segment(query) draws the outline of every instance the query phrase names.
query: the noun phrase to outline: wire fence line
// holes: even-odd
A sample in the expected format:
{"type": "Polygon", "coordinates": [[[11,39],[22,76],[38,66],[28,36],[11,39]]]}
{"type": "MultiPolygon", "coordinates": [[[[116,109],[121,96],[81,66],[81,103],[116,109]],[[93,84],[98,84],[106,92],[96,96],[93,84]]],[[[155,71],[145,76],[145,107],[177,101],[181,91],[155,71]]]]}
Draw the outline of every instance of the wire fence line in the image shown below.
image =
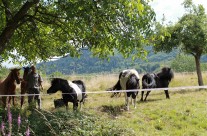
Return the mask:
{"type": "MultiPolygon", "coordinates": [[[[177,87],[161,88],[153,88],[149,89],[151,88],[145,89],[140,89],[124,90],[117,90],[109,91],[103,90],[105,91],[101,90],[103,91],[90,91],[84,92],[82,93],[91,94],[97,94],[112,93],[118,93],[133,92],[149,91],[153,91],[168,90],[174,91],[178,90],[182,91],[183,90],[200,89],[207,89],[207,86],[180,86],[182,87],[177,87]]],[[[41,94],[22,94],[6,95],[0,95],[0,97],[11,96],[34,96],[36,95],[47,96],[52,94],[43,93],[39,93],[41,94]]],[[[64,94],[75,94],[73,93],[61,93],[64,94]]]]}

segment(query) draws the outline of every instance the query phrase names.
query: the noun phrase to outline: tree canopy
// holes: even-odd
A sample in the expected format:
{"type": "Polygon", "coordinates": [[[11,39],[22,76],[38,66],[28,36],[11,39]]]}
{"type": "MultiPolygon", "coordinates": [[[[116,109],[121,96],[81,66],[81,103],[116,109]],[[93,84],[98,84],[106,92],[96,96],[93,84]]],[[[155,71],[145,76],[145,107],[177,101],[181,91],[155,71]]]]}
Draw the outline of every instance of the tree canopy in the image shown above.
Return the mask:
{"type": "Polygon", "coordinates": [[[67,54],[71,56],[79,56],[79,50],[83,48],[91,50],[93,54],[101,58],[105,58],[113,54],[115,50],[121,53],[127,58],[132,53],[136,56],[141,57],[144,51],[143,45],[148,43],[148,36],[151,32],[151,25],[155,18],[155,14],[151,7],[148,4],[149,0],[121,0],[117,1],[105,0],[9,0],[0,0],[0,54],[2,59],[5,60],[9,57],[13,58],[14,61],[20,61],[22,57],[23,57],[27,63],[38,59],[45,60],[54,56],[63,56],[67,54]]]}
{"type": "Polygon", "coordinates": [[[156,28],[157,28],[156,34],[159,36],[155,37],[155,43],[158,45],[154,47],[156,51],[165,51],[169,52],[170,51],[174,48],[178,48],[182,52],[192,55],[195,59],[197,75],[198,75],[198,81],[199,85],[203,85],[203,83],[200,65],[200,59],[202,55],[207,53],[207,16],[204,8],[201,4],[197,6],[192,3],[192,0],[185,0],[183,4],[184,8],[186,9],[187,13],[182,16],[177,23],[168,25],[169,26],[164,26],[158,23],[156,28]]]}

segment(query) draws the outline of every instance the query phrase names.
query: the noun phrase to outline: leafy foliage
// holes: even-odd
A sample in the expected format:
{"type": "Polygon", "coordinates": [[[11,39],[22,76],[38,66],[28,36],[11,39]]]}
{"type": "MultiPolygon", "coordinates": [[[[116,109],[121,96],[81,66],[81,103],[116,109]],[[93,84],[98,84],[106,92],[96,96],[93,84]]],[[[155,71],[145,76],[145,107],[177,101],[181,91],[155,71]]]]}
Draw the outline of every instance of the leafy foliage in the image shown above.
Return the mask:
{"type": "MultiPolygon", "coordinates": [[[[22,119],[24,120],[21,125],[21,129],[20,132],[25,132],[27,128],[28,124],[29,126],[31,135],[39,135],[43,136],[58,135],[67,136],[65,135],[70,135],[74,136],[79,135],[87,135],[85,136],[92,135],[96,136],[103,135],[135,135],[134,133],[129,130],[131,129],[126,129],[116,124],[112,121],[108,122],[103,119],[93,115],[88,114],[83,112],[63,111],[60,110],[56,112],[45,111],[43,110],[39,111],[35,109],[27,109],[27,108],[22,111],[18,109],[12,109],[12,113],[14,117],[18,116],[18,114],[22,112],[22,119]]],[[[24,133],[18,133],[17,128],[17,123],[13,123],[13,127],[14,129],[12,134],[15,135],[24,135],[24,133]]],[[[3,110],[2,109],[1,114],[1,115],[5,114],[3,110]]]]}
{"type": "Polygon", "coordinates": [[[133,52],[135,57],[141,57],[144,50],[142,46],[148,43],[148,36],[151,32],[151,25],[155,17],[154,12],[149,5],[147,0],[140,0],[136,1],[132,0],[128,1],[124,0],[114,1],[106,0],[102,1],[96,0],[64,0],[60,1],[42,0],[22,0],[15,1],[0,0],[0,22],[2,22],[0,25],[0,53],[3,59],[8,59],[8,57],[12,57],[16,61],[22,62],[22,58],[25,58],[25,62],[31,62],[38,59],[45,60],[54,56],[63,56],[68,54],[71,56],[79,56],[79,49],[87,47],[95,55],[101,58],[104,58],[114,54],[114,49],[120,52],[124,57],[128,57],[133,52]]]}
{"type": "Polygon", "coordinates": [[[198,83],[199,85],[203,85],[200,63],[201,56],[207,53],[207,23],[207,16],[204,8],[201,4],[197,6],[192,3],[192,0],[185,0],[183,4],[187,12],[186,14],[182,16],[176,24],[171,24],[167,26],[163,26],[158,23],[157,27],[157,31],[156,33],[157,35],[154,40],[155,45],[156,43],[155,50],[160,51],[164,51],[168,52],[175,48],[181,49],[180,50],[185,53],[192,55],[195,59],[195,63],[198,76],[198,83]]]}

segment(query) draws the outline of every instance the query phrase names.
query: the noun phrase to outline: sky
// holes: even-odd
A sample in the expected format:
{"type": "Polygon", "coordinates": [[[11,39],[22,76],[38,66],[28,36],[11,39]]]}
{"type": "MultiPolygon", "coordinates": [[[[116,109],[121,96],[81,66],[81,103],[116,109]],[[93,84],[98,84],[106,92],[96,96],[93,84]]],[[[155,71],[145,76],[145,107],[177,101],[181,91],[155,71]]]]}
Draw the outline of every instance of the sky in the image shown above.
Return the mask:
{"type": "MultiPolygon", "coordinates": [[[[156,14],[156,17],[157,21],[161,21],[162,17],[163,19],[163,13],[164,15],[167,23],[170,22],[174,22],[178,21],[179,18],[183,15],[185,11],[183,5],[180,4],[182,4],[184,0],[152,0],[154,1],[150,2],[151,7],[153,8],[156,14]]],[[[207,13],[207,0],[193,0],[193,3],[197,5],[200,4],[202,4],[204,7],[206,11],[206,15],[207,13]]],[[[10,67],[12,67],[15,66],[11,63],[5,62],[4,61],[3,66],[10,67]]]]}
{"type": "MultiPolygon", "coordinates": [[[[150,2],[151,7],[153,8],[156,14],[156,17],[157,21],[161,21],[162,17],[163,19],[163,13],[164,15],[167,23],[168,22],[174,22],[178,21],[179,18],[182,17],[182,16],[185,12],[184,8],[182,4],[184,0],[152,0],[154,1],[150,2]]],[[[207,14],[207,0],[193,0],[193,3],[197,6],[198,4],[202,4],[204,7],[207,14]]]]}

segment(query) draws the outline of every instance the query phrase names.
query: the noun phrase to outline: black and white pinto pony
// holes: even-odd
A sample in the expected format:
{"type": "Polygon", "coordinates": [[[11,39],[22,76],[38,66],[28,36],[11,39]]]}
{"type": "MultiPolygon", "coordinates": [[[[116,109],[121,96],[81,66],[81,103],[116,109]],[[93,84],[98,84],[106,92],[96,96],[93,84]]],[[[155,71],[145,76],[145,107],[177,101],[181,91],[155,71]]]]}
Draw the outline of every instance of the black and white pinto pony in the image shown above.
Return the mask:
{"type": "Polygon", "coordinates": [[[119,79],[117,83],[111,88],[107,89],[107,91],[115,91],[112,96],[112,97],[116,95],[121,92],[116,92],[116,90],[130,90],[125,92],[125,98],[126,110],[129,110],[129,102],[130,96],[133,100],[133,104],[135,109],[136,107],[136,98],[138,94],[138,90],[140,87],[139,82],[140,78],[138,72],[134,69],[126,69],[128,70],[123,70],[119,75],[119,79]]]}
{"type": "Polygon", "coordinates": [[[86,88],[84,82],[80,80],[76,80],[72,81],[73,82],[64,79],[58,78],[53,78],[51,82],[51,86],[47,91],[48,94],[56,93],[57,91],[61,91],[62,93],[62,99],[66,107],[66,110],[68,110],[68,102],[72,102],[73,104],[73,110],[77,110],[78,106],[78,103],[80,103],[80,110],[82,107],[82,103],[84,103],[86,96],[86,88]]]}
{"type": "MultiPolygon", "coordinates": [[[[163,67],[161,71],[162,72],[156,73],[148,73],[144,75],[143,74],[142,81],[142,87],[143,89],[156,88],[168,88],[169,84],[174,77],[174,74],[171,68],[167,67],[163,67]]],[[[164,90],[165,94],[167,99],[171,99],[170,98],[168,90],[164,90]]],[[[146,101],[148,96],[151,91],[147,91],[146,95],[144,99],[144,101],[146,101]]],[[[143,101],[144,91],[142,91],[142,93],[140,101],[143,101]]]]}

